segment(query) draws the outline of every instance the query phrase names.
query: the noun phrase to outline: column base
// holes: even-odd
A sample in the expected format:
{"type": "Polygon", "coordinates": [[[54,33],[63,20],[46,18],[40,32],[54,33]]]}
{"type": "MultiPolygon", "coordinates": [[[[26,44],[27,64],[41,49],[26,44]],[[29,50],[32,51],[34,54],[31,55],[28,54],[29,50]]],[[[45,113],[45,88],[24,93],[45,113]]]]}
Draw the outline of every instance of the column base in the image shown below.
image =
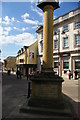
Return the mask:
{"type": "Polygon", "coordinates": [[[56,116],[54,115],[61,116],[71,116],[71,112],[69,108],[66,104],[63,97],[62,90],[62,83],[64,80],[60,77],[59,76],[54,74],[54,72],[50,71],[52,72],[48,71],[49,72],[45,71],[47,72],[42,72],[38,75],[36,75],[31,79],[32,83],[32,94],[31,96],[27,101],[21,108],[20,110],[21,112],[33,114],[33,113],[36,114],[47,115],[51,115],[56,116]]]}

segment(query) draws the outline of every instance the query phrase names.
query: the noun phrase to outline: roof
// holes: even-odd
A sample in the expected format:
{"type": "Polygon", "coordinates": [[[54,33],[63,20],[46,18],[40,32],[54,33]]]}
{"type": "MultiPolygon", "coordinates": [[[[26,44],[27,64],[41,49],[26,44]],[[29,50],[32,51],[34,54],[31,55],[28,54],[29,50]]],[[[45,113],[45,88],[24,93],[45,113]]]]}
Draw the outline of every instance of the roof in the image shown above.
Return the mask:
{"type": "Polygon", "coordinates": [[[9,56],[5,59],[3,60],[9,60],[10,58],[14,58],[15,59],[17,57],[13,56],[9,56]]]}

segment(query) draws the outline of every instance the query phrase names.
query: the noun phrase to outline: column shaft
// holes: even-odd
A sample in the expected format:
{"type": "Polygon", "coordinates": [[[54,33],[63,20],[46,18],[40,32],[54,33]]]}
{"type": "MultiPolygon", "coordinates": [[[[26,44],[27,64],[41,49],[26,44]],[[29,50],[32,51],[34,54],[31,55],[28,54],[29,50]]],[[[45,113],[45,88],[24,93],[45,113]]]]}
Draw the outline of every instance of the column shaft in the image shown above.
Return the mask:
{"type": "Polygon", "coordinates": [[[44,61],[43,65],[43,69],[52,69],[53,67],[53,7],[50,5],[48,5],[44,7],[43,12],[43,63],[44,61]]]}

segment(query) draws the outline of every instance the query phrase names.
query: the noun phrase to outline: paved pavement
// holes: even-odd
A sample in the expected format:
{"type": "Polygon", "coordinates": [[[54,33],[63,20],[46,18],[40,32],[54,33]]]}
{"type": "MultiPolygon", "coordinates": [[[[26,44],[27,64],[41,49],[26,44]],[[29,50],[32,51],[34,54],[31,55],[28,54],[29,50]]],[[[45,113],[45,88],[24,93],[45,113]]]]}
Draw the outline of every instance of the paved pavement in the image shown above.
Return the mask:
{"type": "MultiPolygon", "coordinates": [[[[24,77],[21,79],[17,79],[15,75],[10,75],[10,76],[6,74],[3,74],[2,85],[2,102],[3,102],[2,106],[2,110],[3,114],[2,113],[3,118],[27,118],[25,117],[30,118],[38,118],[38,115],[32,115],[28,114],[20,113],[19,110],[22,104],[26,101],[27,97],[27,81],[25,77],[24,77]]],[[[79,82],[80,84],[79,80],[71,80],[65,79],[65,80],[62,85],[62,91],[66,96],[67,94],[68,98],[72,104],[75,110],[77,115],[79,116],[78,105],[79,101],[80,103],[79,94],[80,85],[79,82]]],[[[42,116],[44,115],[40,116],[40,118],[46,118],[46,116],[42,116]]],[[[52,118],[52,116],[47,116],[47,118],[52,118]]],[[[55,117],[56,119],[56,116],[55,117]]]]}
{"type": "Polygon", "coordinates": [[[10,114],[21,102],[25,100],[27,93],[27,83],[26,78],[18,79],[17,79],[15,75],[8,75],[5,73],[4,75],[3,73],[2,80],[2,117],[5,118],[10,115],[10,114]]]}
{"type": "Polygon", "coordinates": [[[72,103],[73,107],[74,108],[76,113],[79,118],[80,116],[80,92],[79,94],[80,88],[80,78],[75,80],[72,79],[70,80],[66,78],[65,77],[65,81],[63,83],[62,88],[62,92],[66,95],[68,96],[70,102],[72,103]]]}

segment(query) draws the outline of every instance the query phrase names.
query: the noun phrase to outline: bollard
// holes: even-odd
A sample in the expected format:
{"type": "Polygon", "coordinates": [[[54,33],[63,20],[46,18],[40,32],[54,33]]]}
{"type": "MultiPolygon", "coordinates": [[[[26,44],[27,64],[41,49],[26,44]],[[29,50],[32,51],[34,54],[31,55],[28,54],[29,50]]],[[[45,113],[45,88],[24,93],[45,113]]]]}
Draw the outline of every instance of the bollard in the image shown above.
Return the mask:
{"type": "Polygon", "coordinates": [[[28,81],[28,93],[27,98],[31,97],[30,96],[30,81],[28,81]]]}

